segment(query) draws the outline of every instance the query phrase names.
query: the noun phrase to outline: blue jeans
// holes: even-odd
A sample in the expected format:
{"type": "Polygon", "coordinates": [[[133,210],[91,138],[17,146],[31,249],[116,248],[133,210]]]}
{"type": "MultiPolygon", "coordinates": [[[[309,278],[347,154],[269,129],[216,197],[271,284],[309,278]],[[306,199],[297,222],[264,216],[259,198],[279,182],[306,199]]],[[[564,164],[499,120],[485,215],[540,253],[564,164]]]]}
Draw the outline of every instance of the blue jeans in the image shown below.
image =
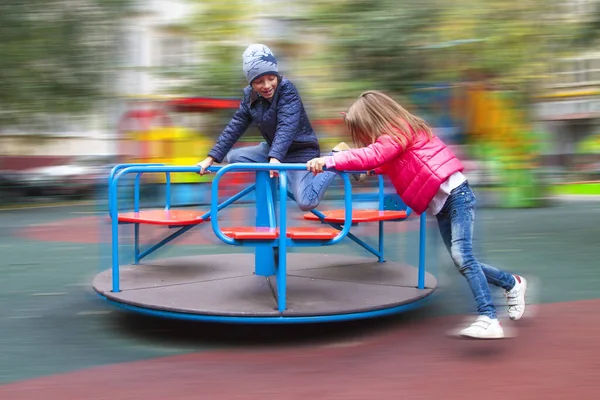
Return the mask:
{"type": "MultiPolygon", "coordinates": [[[[295,198],[297,204],[302,211],[307,211],[313,209],[318,206],[324,195],[326,190],[329,186],[337,174],[333,172],[326,171],[316,175],[309,171],[288,171],[289,188],[295,198]]],[[[270,149],[267,143],[263,142],[258,145],[251,147],[243,147],[232,150],[226,155],[225,160],[229,163],[269,163],[268,154],[270,149]]]]}
{"type": "Polygon", "coordinates": [[[451,192],[442,209],[436,216],[443,241],[459,271],[467,280],[476,302],[478,313],[496,319],[496,310],[492,302],[489,284],[509,290],[515,286],[515,279],[511,274],[479,262],[473,254],[472,240],[476,203],[475,196],[467,181],[451,192]]]}

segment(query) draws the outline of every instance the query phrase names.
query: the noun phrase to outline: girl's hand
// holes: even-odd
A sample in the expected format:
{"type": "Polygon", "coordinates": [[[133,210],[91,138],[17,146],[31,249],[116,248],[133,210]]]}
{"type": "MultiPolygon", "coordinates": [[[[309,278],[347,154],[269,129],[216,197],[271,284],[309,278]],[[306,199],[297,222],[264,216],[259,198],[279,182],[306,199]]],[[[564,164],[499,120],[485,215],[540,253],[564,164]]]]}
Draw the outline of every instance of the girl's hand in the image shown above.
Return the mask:
{"type": "Polygon", "coordinates": [[[323,169],[326,165],[326,159],[325,157],[321,157],[319,158],[315,158],[307,162],[307,170],[311,171],[315,175],[319,173],[323,172],[323,169]]]}
{"type": "Polygon", "coordinates": [[[206,175],[204,174],[211,173],[206,169],[209,167],[214,163],[214,159],[210,156],[209,156],[201,162],[196,165],[200,167],[199,175],[206,175]]]}
{"type": "MultiPolygon", "coordinates": [[[[270,158],[270,159],[269,163],[278,164],[282,163],[278,160],[274,158],[270,158]]],[[[278,173],[277,171],[271,170],[270,173],[270,178],[274,178],[273,177],[278,175],[278,173]]]]}

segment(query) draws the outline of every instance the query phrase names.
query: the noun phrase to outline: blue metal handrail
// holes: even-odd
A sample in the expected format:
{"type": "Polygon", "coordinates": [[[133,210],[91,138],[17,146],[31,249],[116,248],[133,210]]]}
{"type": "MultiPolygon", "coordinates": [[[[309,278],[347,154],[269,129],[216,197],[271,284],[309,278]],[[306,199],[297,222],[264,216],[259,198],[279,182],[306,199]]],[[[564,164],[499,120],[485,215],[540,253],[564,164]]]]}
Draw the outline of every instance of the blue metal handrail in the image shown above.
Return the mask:
{"type": "MultiPolygon", "coordinates": [[[[119,262],[118,239],[118,228],[119,224],[118,219],[118,187],[119,181],[124,175],[135,173],[139,175],[145,173],[170,173],[185,172],[198,173],[201,167],[195,166],[167,166],[159,164],[124,164],[114,167],[109,176],[109,213],[111,220],[111,228],[112,246],[111,250],[112,256],[112,276],[113,292],[120,292],[119,273],[119,262]]],[[[210,167],[208,171],[213,172],[217,171],[221,167],[210,167]]]]}
{"type": "MultiPolygon", "coordinates": [[[[236,244],[236,240],[226,236],[219,227],[217,215],[218,193],[218,186],[220,181],[224,174],[234,171],[278,171],[283,173],[286,171],[306,171],[306,164],[282,163],[278,164],[262,163],[236,163],[221,167],[213,179],[211,193],[211,222],[214,233],[224,243],[232,245],[236,244]]],[[[351,184],[347,173],[343,172],[338,172],[344,181],[344,199],[346,212],[344,224],[343,228],[337,236],[327,241],[322,242],[321,245],[332,245],[341,241],[349,232],[352,222],[352,207],[351,184]]],[[[287,179],[284,180],[280,179],[280,191],[287,196],[287,179]],[[286,183],[286,188],[281,187],[286,183]]],[[[285,201],[280,203],[280,215],[282,220],[286,217],[285,201]]],[[[287,233],[280,228],[280,236],[285,238],[287,233]]]]}

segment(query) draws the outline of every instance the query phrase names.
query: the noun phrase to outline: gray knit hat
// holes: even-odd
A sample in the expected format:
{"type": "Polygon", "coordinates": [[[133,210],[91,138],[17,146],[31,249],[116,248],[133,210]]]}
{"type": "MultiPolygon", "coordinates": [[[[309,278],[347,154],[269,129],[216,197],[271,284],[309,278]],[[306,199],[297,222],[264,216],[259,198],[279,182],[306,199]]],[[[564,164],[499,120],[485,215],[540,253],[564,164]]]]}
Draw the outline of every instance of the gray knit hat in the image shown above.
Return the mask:
{"type": "Polygon", "coordinates": [[[277,61],[270,49],[266,46],[261,44],[252,44],[243,52],[243,67],[244,73],[249,84],[251,84],[253,80],[263,75],[270,74],[278,75],[278,68],[277,61]]]}

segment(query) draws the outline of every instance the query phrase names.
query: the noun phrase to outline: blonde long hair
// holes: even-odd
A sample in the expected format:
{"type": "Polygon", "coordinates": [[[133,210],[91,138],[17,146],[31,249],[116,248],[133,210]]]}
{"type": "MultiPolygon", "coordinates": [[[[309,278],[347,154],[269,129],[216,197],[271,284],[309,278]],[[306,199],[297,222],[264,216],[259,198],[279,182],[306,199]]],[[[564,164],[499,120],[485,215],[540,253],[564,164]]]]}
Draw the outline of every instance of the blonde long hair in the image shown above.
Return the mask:
{"type": "Polygon", "coordinates": [[[356,146],[363,147],[375,142],[379,136],[386,134],[396,139],[405,149],[411,146],[420,135],[425,134],[430,138],[434,135],[424,120],[410,113],[390,97],[379,91],[372,90],[362,93],[359,97],[350,107],[345,117],[345,121],[349,129],[356,146]]]}

